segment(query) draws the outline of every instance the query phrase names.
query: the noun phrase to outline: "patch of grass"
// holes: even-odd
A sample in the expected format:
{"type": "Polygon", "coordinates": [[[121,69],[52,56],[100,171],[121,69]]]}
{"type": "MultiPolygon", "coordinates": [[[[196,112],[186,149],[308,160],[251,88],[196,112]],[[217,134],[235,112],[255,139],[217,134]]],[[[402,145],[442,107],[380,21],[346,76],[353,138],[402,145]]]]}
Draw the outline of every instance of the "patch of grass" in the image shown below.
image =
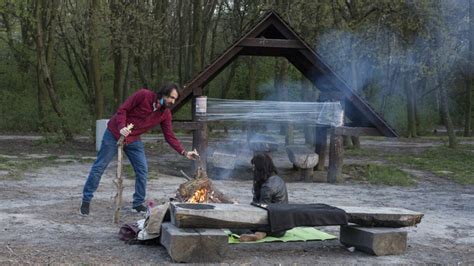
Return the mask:
{"type": "Polygon", "coordinates": [[[348,165],[344,166],[343,171],[347,174],[358,180],[364,180],[372,184],[386,185],[391,186],[410,186],[416,183],[411,175],[400,170],[394,166],[388,165],[382,165],[368,164],[366,165],[348,165]]]}
{"type": "Polygon", "coordinates": [[[409,166],[429,171],[439,176],[446,176],[458,183],[465,184],[474,184],[474,154],[472,145],[459,145],[458,149],[452,149],[442,146],[428,149],[421,153],[414,155],[407,155],[393,154],[387,158],[394,163],[402,163],[409,166]]]}
{"type": "Polygon", "coordinates": [[[50,166],[58,163],[55,161],[58,157],[53,155],[43,158],[22,158],[12,159],[0,158],[0,170],[9,172],[7,174],[0,177],[4,179],[15,180],[23,180],[25,172],[35,170],[40,168],[50,166]]]}
{"type": "Polygon", "coordinates": [[[348,156],[361,157],[365,157],[373,159],[378,158],[380,158],[381,154],[379,151],[371,149],[363,148],[361,149],[346,149],[344,150],[344,154],[348,156]]]}

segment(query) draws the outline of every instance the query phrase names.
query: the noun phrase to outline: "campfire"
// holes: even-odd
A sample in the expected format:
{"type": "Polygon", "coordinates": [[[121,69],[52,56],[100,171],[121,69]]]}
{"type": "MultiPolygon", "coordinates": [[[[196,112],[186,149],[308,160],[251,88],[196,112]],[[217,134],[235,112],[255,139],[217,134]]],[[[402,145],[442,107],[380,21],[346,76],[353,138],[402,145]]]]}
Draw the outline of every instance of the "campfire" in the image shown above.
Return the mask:
{"type": "Polygon", "coordinates": [[[189,203],[233,203],[233,201],[228,198],[213,185],[211,181],[208,177],[205,171],[204,172],[200,167],[197,171],[195,176],[191,178],[186,182],[180,185],[176,193],[176,197],[179,201],[189,203]]]}
{"type": "Polygon", "coordinates": [[[195,191],[194,195],[189,199],[185,202],[190,203],[203,203],[208,202],[208,190],[207,188],[203,188],[195,191]]]}

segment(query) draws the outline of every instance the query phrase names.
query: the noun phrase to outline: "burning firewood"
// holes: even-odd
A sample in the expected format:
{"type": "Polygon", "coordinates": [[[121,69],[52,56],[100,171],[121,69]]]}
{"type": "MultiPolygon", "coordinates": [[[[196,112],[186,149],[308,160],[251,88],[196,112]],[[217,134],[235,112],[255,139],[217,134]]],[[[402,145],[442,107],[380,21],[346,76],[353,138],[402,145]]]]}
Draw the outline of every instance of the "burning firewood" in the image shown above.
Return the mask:
{"type": "Polygon", "coordinates": [[[214,186],[204,170],[201,168],[199,168],[196,173],[194,177],[190,180],[180,185],[176,193],[176,197],[179,201],[191,203],[205,203],[209,202],[216,203],[233,203],[233,201],[227,197],[214,186]]]}

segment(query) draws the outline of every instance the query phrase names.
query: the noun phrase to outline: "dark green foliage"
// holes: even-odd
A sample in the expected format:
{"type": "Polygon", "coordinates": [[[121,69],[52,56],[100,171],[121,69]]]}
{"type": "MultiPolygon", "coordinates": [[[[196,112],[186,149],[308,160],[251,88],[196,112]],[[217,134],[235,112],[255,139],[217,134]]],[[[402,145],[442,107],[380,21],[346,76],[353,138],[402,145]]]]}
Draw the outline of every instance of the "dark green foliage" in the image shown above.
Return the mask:
{"type": "MultiPolygon", "coordinates": [[[[201,65],[206,65],[216,58],[249,29],[264,12],[270,9],[276,10],[290,25],[337,73],[402,135],[409,131],[409,117],[416,116],[416,135],[427,135],[434,126],[441,123],[439,89],[446,88],[450,113],[455,126],[462,127],[465,120],[466,108],[465,86],[472,75],[467,65],[469,37],[467,33],[469,17],[466,0],[454,1],[328,1],[256,1],[238,0],[229,1],[202,1],[202,8],[186,4],[179,5],[177,1],[153,1],[148,6],[126,1],[101,2],[97,10],[100,18],[97,22],[97,46],[99,53],[100,81],[105,101],[103,105],[104,117],[110,117],[120,102],[145,84],[153,90],[163,81],[188,81],[194,68],[200,68],[196,62],[202,60],[201,65]],[[117,93],[114,89],[117,80],[121,80],[120,94],[123,99],[113,100],[117,93]],[[407,111],[409,99],[413,100],[416,114],[407,111]],[[202,31],[200,42],[196,42],[193,28],[202,31]],[[118,58],[121,60],[120,71],[114,73],[118,58]],[[192,49],[202,45],[200,52],[192,49]],[[192,57],[200,53],[202,58],[192,57]]],[[[32,38],[34,31],[33,9],[35,1],[27,2],[6,0],[0,4],[0,110],[0,131],[42,132],[48,135],[56,135],[61,139],[61,120],[55,114],[50,99],[45,95],[43,121],[40,120],[36,66],[36,49],[32,38]]],[[[53,29],[54,49],[52,61],[52,72],[65,115],[67,125],[74,134],[93,135],[96,114],[95,99],[87,69],[90,52],[87,45],[89,36],[88,19],[89,2],[60,1],[60,27],[53,29]],[[72,61],[67,61],[68,51],[72,61]]],[[[230,65],[205,87],[207,97],[221,97],[223,88],[230,84],[225,97],[235,99],[250,99],[250,75],[255,75],[256,99],[275,100],[277,95],[274,84],[275,74],[275,58],[255,57],[255,73],[249,73],[248,56],[236,59],[235,75],[229,79],[230,65]]],[[[300,88],[301,74],[289,64],[288,73],[289,101],[300,101],[303,95],[300,88]]],[[[190,119],[191,104],[185,104],[174,119],[190,119]]]]}

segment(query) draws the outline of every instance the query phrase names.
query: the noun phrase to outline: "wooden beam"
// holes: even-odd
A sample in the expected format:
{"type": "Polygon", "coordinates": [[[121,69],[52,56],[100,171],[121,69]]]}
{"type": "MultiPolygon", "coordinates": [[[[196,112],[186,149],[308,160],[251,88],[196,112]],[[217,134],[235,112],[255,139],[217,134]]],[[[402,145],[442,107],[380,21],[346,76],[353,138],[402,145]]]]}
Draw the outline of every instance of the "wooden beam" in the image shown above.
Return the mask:
{"type": "MultiPolygon", "coordinates": [[[[219,204],[215,203],[209,204],[191,204],[172,202],[170,206],[171,214],[171,222],[176,226],[182,228],[242,228],[255,229],[264,226],[268,224],[268,215],[267,210],[250,205],[238,204],[219,204]],[[208,208],[200,208],[202,207],[210,207],[208,208]]],[[[345,211],[349,222],[355,223],[365,226],[398,227],[414,226],[420,222],[424,214],[401,208],[379,207],[359,207],[335,206],[345,211]]]]}
{"type": "Polygon", "coordinates": [[[288,53],[288,49],[280,48],[255,48],[248,47],[244,48],[239,52],[239,56],[257,56],[262,57],[260,56],[271,57],[285,57],[288,53]]]}
{"type": "Polygon", "coordinates": [[[268,220],[267,211],[261,208],[249,205],[231,204],[206,204],[178,203],[172,202],[170,206],[171,217],[171,221],[176,227],[185,228],[235,228],[250,229],[263,227],[268,224],[268,220]],[[191,205],[200,205],[214,207],[211,209],[194,209],[184,208],[180,206],[189,206],[191,205]]]}
{"type": "Polygon", "coordinates": [[[301,41],[295,39],[291,40],[285,39],[277,39],[255,38],[244,38],[239,44],[239,46],[244,47],[270,48],[275,48],[298,49],[303,49],[307,48],[301,43],[301,41]]]}
{"type": "Polygon", "coordinates": [[[351,127],[344,126],[340,127],[336,127],[335,130],[335,135],[352,136],[382,136],[382,135],[378,129],[370,127],[351,127]]]}

